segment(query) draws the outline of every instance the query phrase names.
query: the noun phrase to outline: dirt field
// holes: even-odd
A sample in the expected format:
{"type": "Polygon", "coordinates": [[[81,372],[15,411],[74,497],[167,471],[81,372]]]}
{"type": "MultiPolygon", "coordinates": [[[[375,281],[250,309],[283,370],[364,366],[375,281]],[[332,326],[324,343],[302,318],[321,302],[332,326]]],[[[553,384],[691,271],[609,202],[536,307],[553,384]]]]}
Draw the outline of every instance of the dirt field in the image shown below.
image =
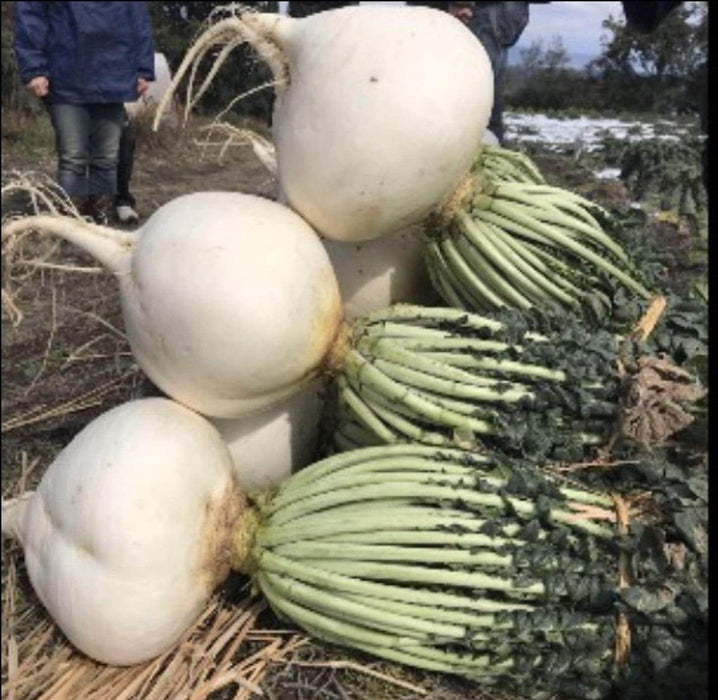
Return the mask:
{"type": "MultiPolygon", "coordinates": [[[[13,301],[23,318],[18,324],[3,314],[2,365],[2,470],[4,498],[10,495],[20,479],[31,488],[60,449],[94,417],[113,406],[134,397],[156,393],[133,362],[123,331],[116,281],[103,272],[70,272],[49,268],[30,268],[12,260],[4,260],[3,283],[13,291],[13,301]]],[[[308,644],[289,658],[297,662],[270,664],[260,686],[270,700],[403,699],[422,697],[438,700],[521,700],[496,693],[481,691],[467,682],[380,663],[364,655],[308,644]],[[389,677],[386,681],[363,670],[326,665],[341,658],[389,677]],[[398,686],[391,678],[415,687],[398,686]]],[[[277,186],[248,147],[229,148],[222,163],[217,163],[217,147],[204,153],[196,141],[197,129],[184,133],[168,132],[158,138],[141,132],[132,187],[142,221],[164,203],[180,195],[199,190],[235,190],[273,197],[277,186]]],[[[9,628],[18,640],[38,623],[39,609],[16,546],[3,544],[3,627],[2,674],[5,681],[13,663],[7,647],[9,628]],[[23,619],[24,611],[34,607],[32,615],[23,619]]],[[[55,168],[51,129],[45,119],[27,123],[10,119],[3,126],[3,172],[32,169],[52,176],[55,168]]],[[[597,181],[572,165],[570,159],[548,155],[540,164],[555,183],[573,186],[605,205],[625,203],[628,195],[620,184],[597,181]]],[[[94,261],[64,243],[51,257],[51,263],[94,268],[94,261]]],[[[48,242],[36,241],[29,245],[25,256],[36,259],[48,253],[48,242]]],[[[266,610],[255,625],[261,629],[277,629],[283,625],[266,610]]],[[[231,683],[212,697],[229,699],[239,692],[237,683],[231,683]]],[[[225,600],[234,600],[232,591],[243,590],[244,581],[235,579],[224,592],[225,600]]],[[[60,634],[54,634],[46,647],[65,644],[60,634]]],[[[671,239],[681,235],[676,226],[663,232],[671,239]]]]}

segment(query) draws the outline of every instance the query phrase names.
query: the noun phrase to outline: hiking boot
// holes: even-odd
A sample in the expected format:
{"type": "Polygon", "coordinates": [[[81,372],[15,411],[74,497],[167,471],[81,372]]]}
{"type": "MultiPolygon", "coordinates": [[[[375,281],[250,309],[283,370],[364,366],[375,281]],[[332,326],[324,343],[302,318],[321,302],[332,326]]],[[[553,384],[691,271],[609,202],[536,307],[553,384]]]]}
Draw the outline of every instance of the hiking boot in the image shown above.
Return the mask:
{"type": "Polygon", "coordinates": [[[115,213],[118,221],[123,224],[137,223],[139,220],[139,216],[132,206],[125,204],[116,206],[115,213]]]}
{"type": "Polygon", "coordinates": [[[95,223],[107,226],[111,223],[114,206],[113,197],[106,195],[91,195],[88,200],[87,214],[92,218],[95,223]]]}

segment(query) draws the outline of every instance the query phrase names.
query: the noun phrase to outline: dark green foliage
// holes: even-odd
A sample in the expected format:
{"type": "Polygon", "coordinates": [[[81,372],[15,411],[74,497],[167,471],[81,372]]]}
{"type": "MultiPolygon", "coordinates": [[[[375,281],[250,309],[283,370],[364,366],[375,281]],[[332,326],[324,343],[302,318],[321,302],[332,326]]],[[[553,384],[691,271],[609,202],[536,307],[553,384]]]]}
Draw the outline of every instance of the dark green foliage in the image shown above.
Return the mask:
{"type": "MultiPolygon", "coordinates": [[[[622,246],[635,266],[634,275],[648,288],[665,297],[667,301],[666,309],[642,350],[655,355],[664,353],[676,364],[696,374],[703,384],[707,385],[708,329],[708,305],[705,298],[690,288],[691,275],[682,274],[688,265],[684,250],[674,243],[665,244],[659,238],[645,211],[639,207],[612,211],[610,218],[603,217],[599,211],[594,212],[609,235],[622,246]]],[[[602,281],[604,293],[590,296],[584,300],[579,316],[586,329],[594,329],[621,335],[630,333],[651,302],[639,299],[614,280],[605,276],[602,281]]],[[[526,329],[552,333],[565,327],[564,342],[572,342],[574,346],[581,345],[580,330],[570,331],[573,322],[565,326],[566,310],[556,314],[549,309],[541,311],[534,309],[527,313],[499,313],[491,316],[507,321],[512,344],[516,343],[526,329]],[[575,332],[580,334],[572,341],[568,337],[575,332]]],[[[594,347],[598,337],[592,338],[593,330],[587,331],[585,348],[594,347]]],[[[543,361],[551,364],[553,350],[545,348],[543,361]]]]}
{"type": "Polygon", "coordinates": [[[628,543],[632,556],[635,585],[622,592],[620,601],[636,624],[632,631],[632,648],[636,655],[621,684],[621,697],[659,699],[679,697],[701,700],[707,698],[707,624],[708,606],[706,584],[708,572],[708,521],[707,464],[705,455],[675,445],[638,456],[628,449],[619,455],[627,460],[613,470],[585,470],[582,477],[596,487],[627,490],[650,490],[653,510],[661,513],[662,521],[660,528],[633,522],[628,543]]]}
{"type": "Polygon", "coordinates": [[[604,143],[607,161],[621,168],[620,177],[636,200],[643,201],[655,196],[663,210],[674,210],[681,214],[695,217],[707,210],[707,195],[703,186],[702,141],[694,137],[686,139],[645,139],[635,142],[607,138],[604,143]]]}
{"type": "MultiPolygon", "coordinates": [[[[653,354],[666,354],[677,364],[695,373],[707,386],[708,326],[708,305],[705,299],[686,286],[679,272],[686,267],[683,251],[676,244],[662,245],[654,227],[650,225],[646,213],[641,209],[634,208],[623,211],[615,210],[606,229],[625,249],[638,268],[638,272],[648,288],[656,290],[668,299],[666,309],[646,344],[646,350],[653,354]]],[[[647,308],[648,303],[626,294],[625,290],[614,284],[610,295],[610,310],[603,306],[584,308],[584,322],[621,334],[628,333],[647,308]]]]}

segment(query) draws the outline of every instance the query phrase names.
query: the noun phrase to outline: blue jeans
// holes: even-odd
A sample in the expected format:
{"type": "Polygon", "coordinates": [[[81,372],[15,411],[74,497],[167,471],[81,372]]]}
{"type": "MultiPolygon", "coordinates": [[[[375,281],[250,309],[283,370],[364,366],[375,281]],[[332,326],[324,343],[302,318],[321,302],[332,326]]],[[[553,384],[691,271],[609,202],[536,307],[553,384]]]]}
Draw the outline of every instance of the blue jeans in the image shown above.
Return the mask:
{"type": "Polygon", "coordinates": [[[72,197],[83,198],[100,195],[113,196],[117,193],[117,169],[119,145],[125,115],[123,103],[98,103],[94,104],[49,104],[48,108],[55,132],[58,157],[58,184],[72,197]]]}

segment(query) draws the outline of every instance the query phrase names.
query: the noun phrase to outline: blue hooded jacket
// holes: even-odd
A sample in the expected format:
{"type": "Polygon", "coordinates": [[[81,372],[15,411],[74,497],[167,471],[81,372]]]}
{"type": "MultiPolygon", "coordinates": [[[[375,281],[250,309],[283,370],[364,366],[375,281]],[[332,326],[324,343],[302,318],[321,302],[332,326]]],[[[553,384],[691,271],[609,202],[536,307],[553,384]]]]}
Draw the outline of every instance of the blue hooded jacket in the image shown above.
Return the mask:
{"type": "Polygon", "coordinates": [[[49,79],[49,102],[70,104],[131,102],[138,99],[137,77],[154,80],[154,49],[150,19],[144,2],[14,2],[15,49],[21,81],[26,85],[33,77],[44,76],[49,79]]]}

